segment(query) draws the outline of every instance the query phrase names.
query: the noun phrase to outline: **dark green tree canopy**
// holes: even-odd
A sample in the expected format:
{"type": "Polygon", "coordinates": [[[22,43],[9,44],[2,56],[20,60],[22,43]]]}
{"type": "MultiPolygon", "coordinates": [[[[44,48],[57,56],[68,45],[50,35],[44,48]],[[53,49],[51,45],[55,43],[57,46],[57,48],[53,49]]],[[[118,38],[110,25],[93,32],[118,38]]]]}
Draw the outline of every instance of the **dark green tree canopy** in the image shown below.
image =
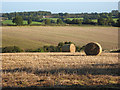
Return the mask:
{"type": "Polygon", "coordinates": [[[49,19],[45,19],[45,24],[50,25],[51,24],[51,20],[49,19]]]}
{"type": "Polygon", "coordinates": [[[28,24],[30,25],[32,23],[32,19],[29,18],[27,21],[28,24]]]}
{"type": "Polygon", "coordinates": [[[60,47],[62,47],[64,44],[64,42],[59,42],[58,45],[60,47]]]}
{"type": "Polygon", "coordinates": [[[16,46],[10,46],[2,48],[2,52],[5,53],[12,53],[19,52],[23,52],[24,50],[16,46]]]}
{"type": "Polygon", "coordinates": [[[13,18],[12,22],[16,24],[17,25],[23,25],[23,18],[20,16],[15,16],[17,17],[13,18]]]}
{"type": "Polygon", "coordinates": [[[57,24],[62,24],[63,23],[62,19],[57,19],[57,24]]]}

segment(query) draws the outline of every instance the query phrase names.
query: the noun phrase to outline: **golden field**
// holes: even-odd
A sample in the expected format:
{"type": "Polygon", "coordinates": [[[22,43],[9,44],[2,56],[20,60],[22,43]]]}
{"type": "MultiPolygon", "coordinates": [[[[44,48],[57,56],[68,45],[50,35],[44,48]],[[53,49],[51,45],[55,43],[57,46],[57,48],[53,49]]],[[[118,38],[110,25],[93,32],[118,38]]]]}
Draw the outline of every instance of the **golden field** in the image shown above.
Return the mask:
{"type": "MultiPolygon", "coordinates": [[[[120,55],[117,53],[107,53],[103,52],[101,55],[97,56],[86,56],[85,53],[81,52],[71,53],[65,53],[59,52],[61,53],[1,53],[0,57],[2,57],[2,84],[3,88],[12,87],[25,87],[23,88],[32,87],[41,87],[39,88],[46,87],[80,87],[78,88],[85,87],[106,87],[119,88],[120,82],[119,83],[120,79],[119,69],[120,71],[118,56],[120,55]]],[[[109,50],[114,49],[118,49],[118,28],[116,27],[112,27],[86,26],[53,26],[15,26],[17,27],[11,26],[3,26],[2,29],[2,45],[3,47],[8,46],[17,46],[24,49],[34,49],[45,46],[46,45],[56,45],[60,42],[70,41],[74,42],[77,46],[81,46],[85,45],[90,42],[99,42],[103,49],[109,50]]]]}
{"type": "Polygon", "coordinates": [[[58,26],[16,26],[18,27],[10,26],[3,26],[2,29],[2,45],[3,47],[8,46],[17,46],[24,49],[34,49],[42,47],[46,45],[56,45],[60,42],[63,41],[63,42],[67,41],[71,41],[75,43],[78,46],[83,47],[81,46],[85,45],[90,42],[97,42],[101,44],[104,50],[105,49],[109,50],[114,49],[118,49],[118,28],[116,27],[110,27],[92,26],[58,26]]]}
{"type": "Polygon", "coordinates": [[[104,52],[99,56],[86,56],[85,53],[5,53],[1,54],[2,58],[2,83],[3,87],[34,87],[32,86],[39,87],[89,87],[99,87],[97,86],[119,88],[117,85],[119,84],[120,86],[119,66],[118,57],[118,53],[104,53],[104,52]]]}

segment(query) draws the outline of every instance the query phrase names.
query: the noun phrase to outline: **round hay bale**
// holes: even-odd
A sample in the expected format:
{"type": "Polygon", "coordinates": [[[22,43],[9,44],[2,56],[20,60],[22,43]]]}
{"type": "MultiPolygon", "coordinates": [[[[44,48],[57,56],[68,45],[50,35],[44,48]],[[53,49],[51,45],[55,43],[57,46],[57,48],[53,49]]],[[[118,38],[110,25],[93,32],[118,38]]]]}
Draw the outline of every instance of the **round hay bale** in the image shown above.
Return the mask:
{"type": "Polygon", "coordinates": [[[88,43],[85,47],[85,50],[84,50],[87,56],[88,55],[100,55],[102,51],[102,48],[100,44],[95,42],[90,42],[92,43],[88,43]]]}
{"type": "Polygon", "coordinates": [[[74,53],[76,50],[76,48],[74,44],[64,44],[66,45],[62,46],[62,52],[69,52],[74,53]]]}

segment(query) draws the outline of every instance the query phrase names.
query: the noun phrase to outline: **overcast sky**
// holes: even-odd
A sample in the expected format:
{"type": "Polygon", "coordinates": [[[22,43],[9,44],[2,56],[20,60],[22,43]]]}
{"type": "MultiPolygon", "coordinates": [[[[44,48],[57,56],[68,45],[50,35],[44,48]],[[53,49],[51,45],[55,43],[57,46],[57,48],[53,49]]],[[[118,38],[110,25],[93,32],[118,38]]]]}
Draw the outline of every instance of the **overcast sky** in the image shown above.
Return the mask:
{"type": "Polygon", "coordinates": [[[120,0],[0,0],[0,1],[5,2],[116,2],[120,1],[120,0]]]}

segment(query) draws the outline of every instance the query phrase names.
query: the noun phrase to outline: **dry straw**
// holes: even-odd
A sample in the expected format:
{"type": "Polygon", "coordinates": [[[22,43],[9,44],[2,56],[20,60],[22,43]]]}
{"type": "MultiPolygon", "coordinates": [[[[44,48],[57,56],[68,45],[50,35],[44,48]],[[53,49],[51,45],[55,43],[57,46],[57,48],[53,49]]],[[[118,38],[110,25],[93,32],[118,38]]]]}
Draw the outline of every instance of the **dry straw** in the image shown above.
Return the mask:
{"type": "Polygon", "coordinates": [[[88,55],[100,55],[102,51],[102,48],[100,44],[95,42],[90,42],[92,43],[88,43],[85,47],[85,50],[84,50],[87,56],[88,55]]]}
{"type": "Polygon", "coordinates": [[[74,53],[76,50],[76,48],[74,44],[64,44],[66,45],[62,46],[62,52],[69,52],[74,53]]]}

